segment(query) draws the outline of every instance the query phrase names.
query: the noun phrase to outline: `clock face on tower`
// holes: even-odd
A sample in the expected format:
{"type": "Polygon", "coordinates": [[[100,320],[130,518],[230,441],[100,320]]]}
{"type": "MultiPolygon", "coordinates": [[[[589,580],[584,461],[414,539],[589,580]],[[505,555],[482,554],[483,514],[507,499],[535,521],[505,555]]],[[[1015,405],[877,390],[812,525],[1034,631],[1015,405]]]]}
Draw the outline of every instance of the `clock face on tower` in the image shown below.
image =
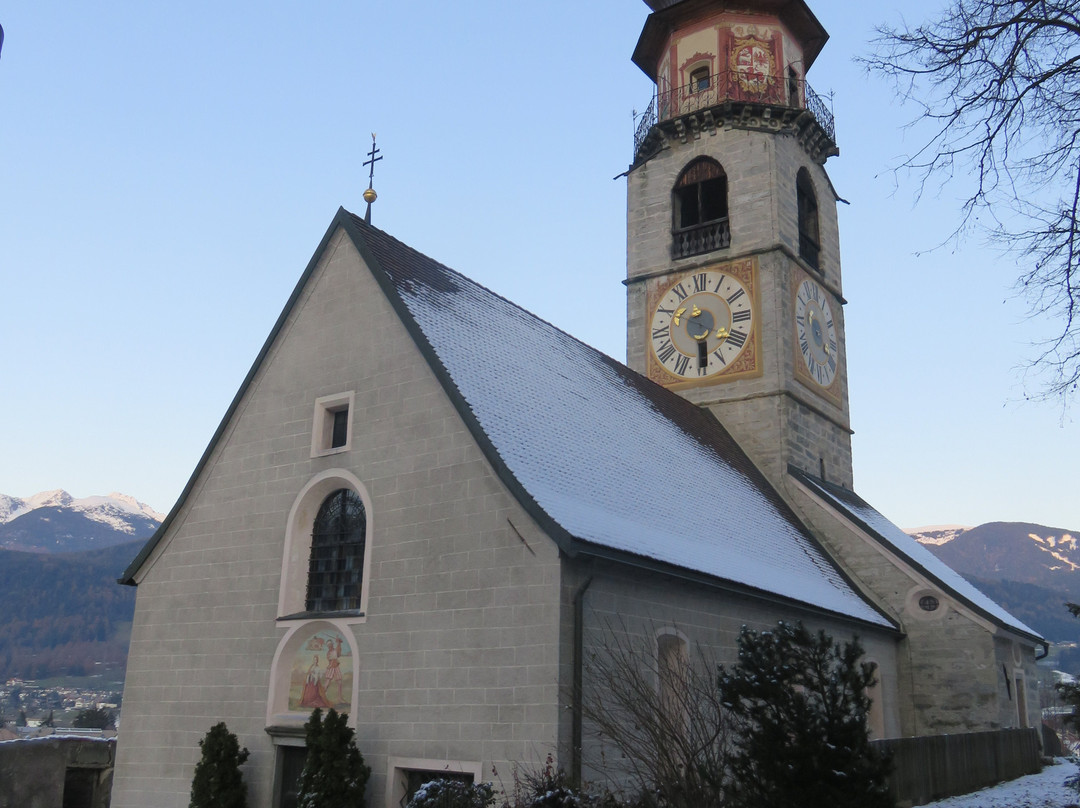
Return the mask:
{"type": "Polygon", "coordinates": [[[650,336],[650,368],[657,371],[649,375],[664,384],[718,379],[726,374],[756,370],[755,303],[753,297],[752,269],[748,266],[733,267],[727,265],[689,273],[660,291],[651,307],[650,336]]]}
{"type": "Polygon", "coordinates": [[[797,288],[795,299],[795,330],[797,341],[797,349],[807,374],[799,374],[800,378],[820,388],[829,388],[836,379],[839,366],[839,350],[836,327],[828,296],[824,289],[812,279],[804,278],[797,288]]]}

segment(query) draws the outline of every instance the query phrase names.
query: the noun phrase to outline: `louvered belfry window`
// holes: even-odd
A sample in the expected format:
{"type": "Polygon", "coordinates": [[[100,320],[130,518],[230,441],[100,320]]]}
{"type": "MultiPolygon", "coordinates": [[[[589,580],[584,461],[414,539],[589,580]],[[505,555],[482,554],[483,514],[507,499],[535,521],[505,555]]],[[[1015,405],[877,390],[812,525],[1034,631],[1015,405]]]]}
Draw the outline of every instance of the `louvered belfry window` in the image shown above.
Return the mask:
{"type": "Polygon", "coordinates": [[[360,609],[366,530],[366,515],[362,500],[353,490],[339,489],[330,494],[323,502],[316,517],[313,528],[306,601],[306,610],[317,612],[351,610],[360,609]]]}

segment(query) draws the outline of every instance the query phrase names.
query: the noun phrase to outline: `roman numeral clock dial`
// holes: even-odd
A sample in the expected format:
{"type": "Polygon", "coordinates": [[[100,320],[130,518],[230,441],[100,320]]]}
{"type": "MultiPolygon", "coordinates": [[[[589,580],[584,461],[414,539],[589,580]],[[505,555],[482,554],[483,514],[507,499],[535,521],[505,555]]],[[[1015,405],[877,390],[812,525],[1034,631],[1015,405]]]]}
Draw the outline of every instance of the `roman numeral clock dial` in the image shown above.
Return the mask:
{"type": "Polygon", "coordinates": [[[753,370],[756,352],[750,349],[754,344],[755,306],[750,287],[750,272],[733,273],[726,267],[690,273],[661,291],[652,311],[649,338],[653,371],[663,369],[661,373],[651,372],[652,377],[664,384],[713,379],[725,373],[753,370]],[[749,364],[743,358],[748,354],[753,355],[749,364]]]}
{"type": "Polygon", "coordinates": [[[810,386],[824,389],[831,387],[837,376],[839,365],[839,349],[836,326],[828,294],[818,283],[806,277],[797,287],[795,299],[795,323],[796,351],[802,363],[802,367],[797,366],[799,378],[810,386]]]}

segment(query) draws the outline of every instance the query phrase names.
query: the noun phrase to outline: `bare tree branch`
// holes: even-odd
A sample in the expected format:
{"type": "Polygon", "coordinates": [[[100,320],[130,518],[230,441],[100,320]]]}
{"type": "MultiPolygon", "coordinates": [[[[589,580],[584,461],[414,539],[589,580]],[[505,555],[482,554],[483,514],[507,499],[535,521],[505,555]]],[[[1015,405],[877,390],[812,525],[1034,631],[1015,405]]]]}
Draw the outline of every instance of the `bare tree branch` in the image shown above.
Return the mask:
{"type": "Polygon", "coordinates": [[[920,194],[932,181],[945,186],[961,178],[972,183],[961,204],[962,218],[953,236],[958,237],[975,225],[978,212],[989,213],[990,225],[979,224],[996,243],[1018,259],[1017,290],[1027,299],[1033,316],[1054,318],[1058,334],[1044,344],[1031,360],[1032,368],[1043,375],[1041,396],[1070,398],[1080,382],[1080,292],[1074,280],[1080,256],[1077,246],[1080,204],[1080,4],[1075,0],[953,0],[940,17],[916,27],[878,27],[874,54],[862,60],[865,67],[890,79],[903,99],[914,103],[920,112],[911,125],[929,123],[932,129],[919,148],[896,168],[915,172],[920,194]]]}
{"type": "Polygon", "coordinates": [[[728,749],[726,714],[716,687],[717,663],[699,649],[685,659],[685,668],[677,672],[663,669],[653,648],[628,632],[624,626],[605,631],[605,646],[593,650],[585,660],[585,674],[589,683],[582,702],[582,712],[595,737],[619,751],[618,760],[590,760],[590,764],[628,787],[631,794],[652,795],[658,804],[670,808],[697,808],[704,805],[717,805],[722,797],[728,749]]]}

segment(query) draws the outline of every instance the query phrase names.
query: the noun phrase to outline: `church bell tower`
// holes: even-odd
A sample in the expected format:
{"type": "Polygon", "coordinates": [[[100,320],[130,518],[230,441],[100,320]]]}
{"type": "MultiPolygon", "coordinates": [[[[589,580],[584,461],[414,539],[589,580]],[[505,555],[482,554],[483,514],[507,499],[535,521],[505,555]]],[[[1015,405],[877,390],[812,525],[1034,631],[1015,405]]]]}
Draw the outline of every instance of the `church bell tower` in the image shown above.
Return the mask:
{"type": "Polygon", "coordinates": [[[851,445],[836,197],[823,164],[837,153],[833,117],[806,82],[806,73],[829,36],[803,0],[645,0],[651,9],[632,59],[656,84],[655,96],[636,133],[634,161],[628,173],[628,364],[699,405],[709,407],[769,477],[782,481],[789,464],[843,486],[852,487],[851,445]]]}

